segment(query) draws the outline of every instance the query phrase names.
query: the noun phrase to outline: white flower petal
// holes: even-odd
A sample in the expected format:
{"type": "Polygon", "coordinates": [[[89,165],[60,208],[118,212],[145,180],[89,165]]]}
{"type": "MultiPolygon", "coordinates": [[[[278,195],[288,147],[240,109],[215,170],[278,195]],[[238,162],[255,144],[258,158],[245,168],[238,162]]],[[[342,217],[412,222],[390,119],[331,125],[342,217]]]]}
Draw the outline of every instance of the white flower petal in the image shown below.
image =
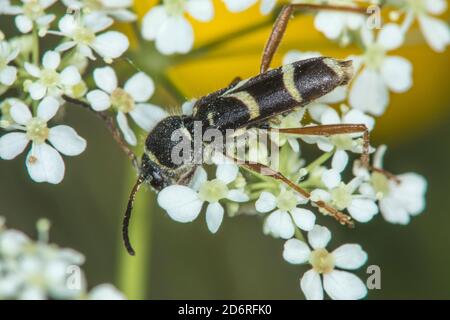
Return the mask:
{"type": "Polygon", "coordinates": [[[366,263],[367,259],[367,253],[362,249],[360,245],[356,244],[345,244],[336,249],[332,252],[334,259],[336,267],[349,270],[354,270],[359,268],[366,263]]]}
{"type": "Polygon", "coordinates": [[[200,21],[205,22],[211,21],[214,15],[214,8],[211,0],[190,0],[185,3],[185,9],[191,16],[200,21]]]}
{"type": "Polygon", "coordinates": [[[45,97],[39,104],[37,110],[37,116],[41,119],[47,122],[54,117],[57,112],[58,111],[60,106],[59,102],[56,98],[52,97],[45,97]]]}
{"type": "Polygon", "coordinates": [[[333,104],[335,103],[342,102],[346,97],[348,88],[345,86],[339,86],[327,94],[323,96],[316,100],[314,101],[317,103],[333,104]]]}
{"type": "Polygon", "coordinates": [[[191,181],[190,180],[189,187],[192,189],[196,191],[198,191],[203,183],[207,181],[207,175],[206,171],[203,167],[199,166],[198,166],[191,181]]]}
{"type": "Polygon", "coordinates": [[[183,115],[186,115],[191,116],[193,113],[193,108],[195,104],[196,100],[194,98],[193,100],[187,101],[182,104],[182,111],[183,115]]]}
{"type": "Polygon", "coordinates": [[[426,41],[431,48],[437,52],[441,52],[445,51],[446,47],[450,42],[450,31],[448,26],[445,22],[430,16],[424,15],[419,15],[419,24],[426,41]]]}
{"type": "Polygon", "coordinates": [[[234,13],[243,11],[247,9],[251,6],[257,2],[257,0],[224,0],[226,6],[229,11],[234,12],[234,13]]]}
{"type": "Polygon", "coordinates": [[[126,141],[131,145],[133,145],[133,146],[137,144],[137,139],[134,133],[129,126],[128,123],[126,116],[121,112],[118,112],[116,119],[120,129],[122,132],[126,141]]]}
{"type": "Polygon", "coordinates": [[[136,123],[144,130],[148,132],[152,130],[160,121],[168,116],[168,115],[163,109],[158,106],[148,103],[142,103],[136,105],[134,109],[130,113],[131,116],[136,123]]]}
{"type": "Polygon", "coordinates": [[[33,100],[39,100],[43,98],[46,95],[47,89],[44,85],[39,82],[35,82],[31,84],[30,84],[28,88],[30,95],[33,100]]]}
{"type": "Polygon", "coordinates": [[[266,15],[268,15],[274,8],[276,4],[276,0],[261,0],[260,9],[261,14],[266,15]]]}
{"type": "Polygon", "coordinates": [[[29,244],[30,240],[27,235],[20,231],[12,229],[1,230],[2,232],[0,239],[0,249],[3,255],[9,258],[9,257],[16,256],[23,252],[25,246],[29,244]]]}
{"type": "Polygon", "coordinates": [[[388,23],[383,26],[379,32],[377,40],[378,44],[382,46],[387,50],[393,50],[399,48],[403,44],[404,40],[404,34],[399,25],[392,23],[388,23]]]}
{"type": "Polygon", "coordinates": [[[111,106],[111,102],[110,97],[108,94],[101,90],[96,89],[88,93],[86,97],[90,104],[93,110],[98,111],[102,111],[106,110],[111,106]]]}
{"type": "Polygon", "coordinates": [[[327,169],[329,170],[325,170],[322,175],[321,180],[328,189],[332,189],[336,187],[340,184],[341,180],[341,177],[340,172],[334,169],[327,169]]]}
{"type": "Polygon", "coordinates": [[[33,143],[32,147],[26,159],[26,164],[30,177],[37,182],[47,182],[53,184],[59,184],[63,179],[65,171],[65,166],[61,155],[52,147],[45,143],[39,144],[33,143]]]}
{"type": "Polygon", "coordinates": [[[331,194],[328,192],[324,190],[320,189],[313,189],[311,193],[311,200],[314,201],[320,201],[329,202],[331,199],[331,194]]]}
{"type": "Polygon", "coordinates": [[[39,67],[36,66],[36,65],[26,62],[25,61],[24,66],[25,70],[31,75],[34,77],[40,77],[40,72],[41,74],[39,67]]]}
{"type": "Polygon", "coordinates": [[[167,212],[172,219],[178,222],[186,223],[195,220],[199,214],[201,210],[203,202],[198,198],[198,194],[193,190],[188,187],[179,185],[173,185],[163,189],[158,195],[158,203],[160,207],[167,211],[167,212]]]}
{"type": "Polygon", "coordinates": [[[74,129],[68,126],[64,125],[59,125],[54,127],[49,130],[49,140],[54,147],[60,152],[65,155],[70,156],[75,156],[81,154],[86,148],[87,143],[86,140],[79,136],[74,129]]]}
{"type": "Polygon", "coordinates": [[[4,135],[0,137],[0,158],[7,160],[11,160],[21,154],[28,144],[29,140],[25,133],[19,132],[9,133],[4,135]]]}
{"type": "Polygon", "coordinates": [[[109,284],[100,284],[102,285],[98,285],[92,289],[89,293],[89,299],[92,300],[125,300],[126,298],[124,295],[113,286],[109,284]]]}
{"type": "Polygon", "coordinates": [[[427,11],[435,15],[439,15],[445,12],[447,8],[447,1],[443,0],[425,0],[424,3],[427,9],[427,11]]]}
{"type": "Polygon", "coordinates": [[[249,196],[241,189],[234,189],[229,191],[226,197],[228,199],[235,202],[245,202],[249,201],[249,196]]]}
{"type": "Polygon", "coordinates": [[[389,101],[389,97],[387,88],[382,76],[375,71],[365,68],[357,78],[355,79],[350,91],[349,97],[349,101],[352,107],[372,114],[378,116],[383,114],[389,101]]]}
{"type": "Polygon", "coordinates": [[[294,153],[298,153],[300,150],[300,146],[298,140],[295,138],[288,138],[288,140],[287,140],[291,148],[294,153]]]}
{"type": "Polygon", "coordinates": [[[114,20],[111,18],[99,12],[94,12],[83,16],[83,22],[85,27],[89,29],[93,32],[96,33],[104,30],[113,24],[114,20]]]}
{"type": "Polygon", "coordinates": [[[367,115],[360,110],[356,109],[352,109],[343,116],[343,123],[350,124],[365,124],[370,132],[373,128],[375,124],[375,119],[372,117],[367,115]]]}
{"type": "Polygon", "coordinates": [[[30,119],[31,121],[32,115],[30,109],[22,102],[17,100],[16,102],[15,100],[10,110],[10,114],[13,120],[17,123],[22,125],[26,125],[27,124],[30,119]]]}
{"type": "Polygon", "coordinates": [[[329,107],[328,109],[323,112],[321,116],[320,121],[323,124],[337,124],[341,123],[341,120],[339,115],[336,110],[333,109],[329,107]]]}
{"type": "Polygon", "coordinates": [[[347,166],[348,160],[349,159],[348,156],[347,152],[346,152],[342,150],[337,150],[333,156],[332,161],[332,168],[337,171],[340,172],[344,171],[345,167],[347,166]]]}
{"type": "Polygon", "coordinates": [[[293,220],[296,225],[301,229],[305,231],[311,231],[315,225],[316,217],[312,211],[306,209],[300,208],[295,208],[290,211],[293,220]]]}
{"type": "Polygon", "coordinates": [[[137,20],[137,16],[133,12],[123,9],[119,9],[114,11],[109,14],[116,20],[122,22],[132,22],[137,20]]]}
{"type": "Polygon", "coordinates": [[[283,59],[283,65],[292,63],[298,61],[315,57],[317,57],[321,56],[320,52],[315,52],[309,51],[309,52],[294,50],[289,50],[285,55],[283,59]]]}
{"type": "Polygon", "coordinates": [[[310,271],[305,272],[300,282],[301,289],[304,294],[306,299],[309,300],[323,300],[323,293],[322,282],[319,274],[313,270],[308,270],[310,271]]]}
{"type": "Polygon", "coordinates": [[[21,33],[28,33],[32,30],[33,26],[33,22],[29,18],[24,15],[18,15],[20,16],[16,16],[15,21],[16,26],[21,33]]]}
{"type": "Polygon", "coordinates": [[[95,56],[92,50],[88,45],[78,44],[77,48],[79,53],[83,56],[88,58],[91,60],[96,60],[95,56]]]}
{"type": "Polygon", "coordinates": [[[367,294],[367,289],[363,282],[359,278],[353,274],[348,272],[343,271],[333,270],[333,271],[324,275],[324,288],[327,294],[334,300],[356,300],[364,298],[367,294]]]}
{"type": "Polygon", "coordinates": [[[308,110],[309,113],[312,119],[317,122],[321,122],[321,118],[323,113],[327,111],[330,107],[328,105],[321,103],[313,103],[307,106],[308,110]]]}
{"type": "Polygon", "coordinates": [[[276,206],[276,197],[271,193],[264,191],[260,194],[260,195],[259,199],[255,202],[255,207],[258,212],[264,213],[272,211],[276,206]]]}
{"type": "Polygon", "coordinates": [[[66,86],[73,86],[81,82],[81,76],[78,70],[75,66],[68,66],[60,73],[61,81],[62,84],[66,86]]]}
{"type": "Polygon", "coordinates": [[[182,16],[172,16],[168,17],[161,27],[156,37],[156,48],[162,53],[167,55],[175,53],[186,53],[190,51],[193,45],[194,39],[193,29],[190,23],[182,16]]]}
{"type": "Polygon", "coordinates": [[[306,263],[309,259],[311,251],[306,243],[297,239],[290,239],[285,242],[283,252],[283,257],[288,263],[295,264],[301,264],[306,263]]]}
{"type": "Polygon", "coordinates": [[[65,15],[60,19],[58,23],[58,27],[62,33],[69,36],[74,32],[78,25],[73,15],[68,14],[66,15],[65,15]]]}
{"type": "Polygon", "coordinates": [[[365,199],[353,199],[350,205],[347,209],[352,217],[357,221],[363,223],[370,221],[378,212],[378,208],[373,200],[365,199]]]}
{"type": "Polygon", "coordinates": [[[413,83],[412,72],[413,68],[411,62],[404,58],[396,56],[391,56],[384,59],[380,72],[386,84],[391,91],[399,93],[405,92],[411,88],[413,83]]]}
{"type": "Polygon", "coordinates": [[[44,55],[42,59],[42,64],[44,68],[49,69],[56,70],[58,67],[61,61],[60,54],[54,51],[47,51],[44,55]]]}
{"type": "Polygon", "coordinates": [[[164,6],[159,5],[152,8],[144,17],[142,23],[141,32],[144,39],[148,40],[152,40],[156,39],[157,34],[165,21],[167,20],[168,16],[164,6]]]}
{"type": "Polygon", "coordinates": [[[410,221],[410,217],[406,209],[402,207],[400,203],[391,197],[386,197],[388,198],[383,198],[380,202],[380,210],[384,219],[389,222],[395,224],[407,225],[410,221]]]}
{"type": "Polygon", "coordinates": [[[114,59],[119,57],[128,49],[129,45],[129,41],[127,37],[122,33],[115,31],[108,31],[96,37],[93,43],[92,42],[92,47],[98,54],[104,58],[109,58],[114,59]]]}
{"type": "Polygon", "coordinates": [[[326,11],[321,11],[317,13],[314,21],[314,25],[316,29],[320,31],[329,39],[337,39],[343,31],[344,27],[345,27],[344,23],[343,14],[341,13],[326,11]]]}
{"type": "Polygon", "coordinates": [[[313,249],[320,249],[325,248],[331,239],[331,233],[328,228],[322,226],[316,225],[315,225],[313,229],[309,232],[308,233],[308,240],[313,249]]]}
{"type": "Polygon", "coordinates": [[[15,67],[11,66],[6,66],[0,72],[0,84],[2,84],[8,86],[12,85],[15,81],[17,77],[17,70],[15,67]]]}
{"type": "Polygon", "coordinates": [[[206,218],[207,226],[210,232],[214,234],[217,232],[223,220],[224,212],[224,210],[222,206],[217,202],[208,205],[206,213],[206,218]]]}
{"type": "Polygon", "coordinates": [[[74,41],[66,41],[68,42],[64,42],[57,46],[54,50],[60,52],[66,51],[76,46],[76,42],[74,41]]]}
{"type": "Polygon", "coordinates": [[[266,234],[271,234],[273,237],[278,238],[289,239],[293,237],[295,232],[295,227],[290,216],[286,211],[276,210],[267,217],[265,221],[264,228],[266,234]]]}
{"type": "Polygon", "coordinates": [[[144,102],[148,100],[153,95],[155,87],[153,80],[149,76],[142,72],[139,72],[134,75],[126,82],[124,86],[124,90],[131,95],[136,102],[144,102]]]}
{"type": "Polygon", "coordinates": [[[220,180],[226,184],[228,184],[235,180],[237,176],[239,171],[239,167],[237,165],[233,164],[224,163],[218,165],[216,171],[216,177],[220,180]]]}
{"type": "Polygon", "coordinates": [[[96,68],[93,73],[95,83],[96,83],[97,87],[109,93],[110,93],[115,89],[117,88],[118,84],[117,76],[116,75],[115,70],[108,66],[100,68],[96,68]]]}

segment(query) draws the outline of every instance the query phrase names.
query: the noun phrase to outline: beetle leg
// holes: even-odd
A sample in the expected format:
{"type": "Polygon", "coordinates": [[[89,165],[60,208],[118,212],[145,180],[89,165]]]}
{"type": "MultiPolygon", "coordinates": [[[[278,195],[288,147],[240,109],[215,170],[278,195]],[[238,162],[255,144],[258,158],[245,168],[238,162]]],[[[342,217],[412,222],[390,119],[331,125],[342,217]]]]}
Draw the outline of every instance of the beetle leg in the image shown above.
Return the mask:
{"type": "MultiPolygon", "coordinates": [[[[238,164],[238,165],[256,173],[265,175],[281,181],[298,193],[307,199],[311,199],[311,194],[287,178],[279,172],[274,170],[268,166],[258,163],[243,163],[234,159],[238,164]]],[[[351,218],[351,217],[337,210],[328,204],[321,200],[317,201],[311,200],[316,206],[324,210],[341,224],[350,227],[354,227],[354,223],[351,218]]]]}
{"type": "Polygon", "coordinates": [[[295,128],[271,128],[267,131],[273,131],[281,133],[290,134],[302,135],[325,136],[329,136],[341,134],[363,133],[363,151],[361,155],[361,162],[364,167],[369,168],[369,156],[370,140],[369,131],[366,125],[362,124],[333,124],[329,125],[321,125],[305,127],[295,128]]]}

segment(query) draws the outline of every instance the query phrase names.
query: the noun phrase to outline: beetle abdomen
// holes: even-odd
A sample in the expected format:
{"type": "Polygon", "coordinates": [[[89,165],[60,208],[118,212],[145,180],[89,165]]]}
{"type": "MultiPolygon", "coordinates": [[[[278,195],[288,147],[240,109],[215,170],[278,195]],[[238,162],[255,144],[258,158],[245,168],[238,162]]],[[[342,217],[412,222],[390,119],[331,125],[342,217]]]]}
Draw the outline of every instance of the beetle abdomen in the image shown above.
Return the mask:
{"type": "Polygon", "coordinates": [[[281,67],[240,82],[214,99],[206,99],[206,104],[199,103],[194,108],[194,118],[201,120],[209,126],[224,129],[231,129],[261,122],[269,118],[307,104],[320,97],[330,92],[337,87],[348,83],[352,76],[351,61],[342,61],[331,58],[318,57],[299,61],[281,67]]]}

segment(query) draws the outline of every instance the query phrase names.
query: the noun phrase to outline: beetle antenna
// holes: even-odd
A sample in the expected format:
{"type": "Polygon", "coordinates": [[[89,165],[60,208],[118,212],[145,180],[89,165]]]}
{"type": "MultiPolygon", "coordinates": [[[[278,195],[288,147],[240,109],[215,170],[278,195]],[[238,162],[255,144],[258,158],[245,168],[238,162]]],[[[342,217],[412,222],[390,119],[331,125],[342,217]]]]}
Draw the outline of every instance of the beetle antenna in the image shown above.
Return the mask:
{"type": "Polygon", "coordinates": [[[140,175],[133,188],[130,195],[128,202],[126,211],[123,220],[122,229],[122,233],[124,244],[128,252],[131,256],[135,256],[135,252],[131,244],[129,237],[129,225],[133,207],[137,192],[138,192],[142,184],[145,180],[145,176],[144,175],[140,175]]]}

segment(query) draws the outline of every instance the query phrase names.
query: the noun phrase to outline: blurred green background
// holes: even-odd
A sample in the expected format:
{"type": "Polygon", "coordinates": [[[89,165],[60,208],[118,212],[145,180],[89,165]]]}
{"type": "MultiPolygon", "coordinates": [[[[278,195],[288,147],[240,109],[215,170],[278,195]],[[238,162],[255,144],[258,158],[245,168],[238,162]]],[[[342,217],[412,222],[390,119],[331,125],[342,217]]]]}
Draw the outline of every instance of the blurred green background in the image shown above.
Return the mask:
{"type": "MultiPolygon", "coordinates": [[[[184,224],[176,223],[153,205],[155,196],[150,190],[143,189],[138,197],[138,208],[131,227],[137,250],[137,258],[126,257],[121,240],[121,219],[134,177],[129,164],[102,124],[87,111],[72,107],[66,109],[64,122],[74,127],[88,142],[88,150],[79,157],[66,160],[66,175],[62,185],[34,184],[27,175],[23,155],[16,161],[0,161],[0,215],[6,217],[8,226],[22,230],[31,235],[35,236],[35,222],[43,216],[52,221],[51,241],[77,250],[85,254],[87,261],[84,267],[90,286],[110,281],[133,298],[175,299],[298,299],[303,297],[299,288],[299,278],[307,268],[287,264],[281,257],[283,242],[263,235],[261,218],[242,216],[225,220],[217,235],[211,235],[205,225],[203,214],[194,223],[184,224]],[[141,230],[138,240],[133,232],[137,230],[141,230]]],[[[377,122],[373,144],[390,143],[384,166],[397,173],[416,171],[428,178],[427,209],[407,226],[388,225],[379,214],[370,224],[359,224],[353,231],[343,228],[330,219],[320,217],[319,223],[327,225],[333,231],[332,249],[346,242],[359,242],[369,254],[368,265],[375,264],[381,267],[381,290],[371,290],[368,299],[450,299],[450,235],[450,202],[446,201],[450,194],[450,98],[447,72],[450,68],[449,54],[436,55],[422,44],[420,48],[413,46],[405,49],[404,55],[410,57],[415,66],[415,88],[402,96],[409,96],[406,101],[398,96],[392,96],[393,103],[385,116],[377,122]]],[[[207,57],[201,55],[190,60],[194,65],[203,64],[208,71],[188,76],[181,71],[170,71],[172,79],[182,87],[194,83],[195,91],[181,88],[184,95],[188,97],[209,92],[209,86],[219,88],[233,77],[220,73],[220,81],[209,66],[207,57]]],[[[247,76],[256,73],[261,43],[254,45],[249,41],[232,55],[223,53],[213,56],[214,61],[229,59],[221,67],[236,75],[247,76]]],[[[168,61],[147,48],[139,47],[130,53],[140,67],[151,69],[168,61]]],[[[321,36],[318,41],[306,40],[304,50],[319,48],[326,51],[325,40],[321,36]]],[[[159,87],[154,102],[167,106],[166,92],[159,87]]],[[[292,39],[285,44],[283,50],[300,48],[292,39]]],[[[2,18],[0,28],[7,32],[7,22],[2,18]]],[[[364,280],[368,276],[363,268],[359,274],[364,280]]],[[[124,79],[134,70],[124,71],[124,79]]],[[[269,31],[261,28],[264,36],[269,31]]]]}

